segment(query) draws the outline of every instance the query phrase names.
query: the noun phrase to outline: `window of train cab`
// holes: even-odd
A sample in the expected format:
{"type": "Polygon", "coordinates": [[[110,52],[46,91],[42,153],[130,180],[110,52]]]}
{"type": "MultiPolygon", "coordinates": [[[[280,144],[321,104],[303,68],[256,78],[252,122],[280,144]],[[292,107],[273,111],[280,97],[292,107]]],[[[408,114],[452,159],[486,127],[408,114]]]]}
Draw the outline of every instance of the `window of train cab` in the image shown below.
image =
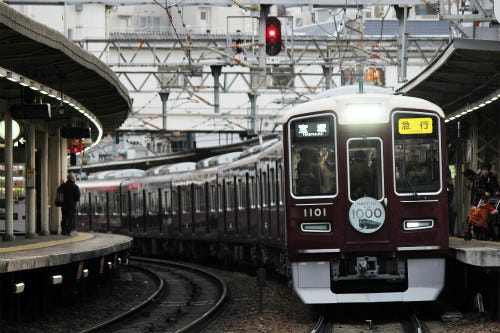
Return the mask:
{"type": "Polygon", "coordinates": [[[393,115],[394,160],[394,176],[395,192],[399,195],[405,196],[423,194],[435,194],[439,193],[442,187],[441,180],[441,169],[440,132],[439,119],[437,115],[431,113],[427,113],[402,111],[397,111],[393,115]]]}
{"type": "Polygon", "coordinates": [[[297,198],[304,197],[316,197],[320,196],[331,197],[337,195],[337,164],[335,132],[335,119],[333,114],[319,114],[312,116],[302,117],[294,119],[289,122],[289,154],[292,195],[297,198]]]}

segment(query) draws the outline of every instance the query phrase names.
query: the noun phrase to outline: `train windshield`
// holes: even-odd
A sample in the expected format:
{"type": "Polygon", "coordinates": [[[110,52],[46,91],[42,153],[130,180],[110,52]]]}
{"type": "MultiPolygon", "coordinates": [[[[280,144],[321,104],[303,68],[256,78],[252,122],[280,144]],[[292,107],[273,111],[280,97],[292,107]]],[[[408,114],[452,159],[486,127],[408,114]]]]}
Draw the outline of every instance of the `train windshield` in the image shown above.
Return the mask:
{"type": "Polygon", "coordinates": [[[337,176],[335,144],[335,124],[333,115],[322,115],[320,116],[305,117],[291,121],[289,125],[290,139],[290,169],[292,189],[293,194],[297,196],[334,196],[337,192],[337,176]]]}
{"type": "Polygon", "coordinates": [[[383,199],[382,164],[382,143],[380,138],[356,138],[348,140],[349,168],[349,195],[351,200],[354,201],[361,197],[371,197],[377,199],[383,199]]]}
{"type": "Polygon", "coordinates": [[[431,193],[438,192],[441,187],[441,164],[439,138],[439,124],[438,117],[434,115],[417,113],[396,112],[393,116],[394,160],[396,194],[408,194],[431,193]]]}

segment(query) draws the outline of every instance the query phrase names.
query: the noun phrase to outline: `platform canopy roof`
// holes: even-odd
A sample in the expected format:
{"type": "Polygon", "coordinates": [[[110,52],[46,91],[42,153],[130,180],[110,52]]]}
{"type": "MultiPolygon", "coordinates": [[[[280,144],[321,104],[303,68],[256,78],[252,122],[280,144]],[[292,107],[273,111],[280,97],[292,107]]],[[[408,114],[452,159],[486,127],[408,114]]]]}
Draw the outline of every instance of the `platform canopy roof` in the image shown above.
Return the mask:
{"type": "Polygon", "coordinates": [[[447,116],[459,114],[465,112],[482,103],[493,99],[495,103],[489,102],[490,107],[498,105],[500,99],[494,99],[500,92],[500,41],[464,39],[454,39],[448,46],[446,50],[419,75],[396,90],[406,95],[423,98],[438,104],[444,111],[447,116]]]}
{"type": "MultiPolygon", "coordinates": [[[[97,118],[102,125],[103,132],[107,133],[119,127],[127,117],[132,107],[128,91],[121,83],[113,71],[101,61],[91,54],[81,48],[60,33],[27,17],[0,1],[0,66],[5,76],[6,71],[11,71],[26,81],[23,85],[28,85],[24,91],[30,93],[29,85],[32,80],[55,91],[61,96],[60,92],[77,101],[97,118]]],[[[23,102],[23,87],[17,82],[7,80],[8,76],[0,77],[0,99],[6,100],[11,104],[23,102]]],[[[63,116],[53,111],[53,120],[59,120],[63,121],[68,118],[83,117],[77,110],[69,110],[63,116]]],[[[42,96],[43,101],[57,106],[60,101],[46,96],[42,96]]]]}

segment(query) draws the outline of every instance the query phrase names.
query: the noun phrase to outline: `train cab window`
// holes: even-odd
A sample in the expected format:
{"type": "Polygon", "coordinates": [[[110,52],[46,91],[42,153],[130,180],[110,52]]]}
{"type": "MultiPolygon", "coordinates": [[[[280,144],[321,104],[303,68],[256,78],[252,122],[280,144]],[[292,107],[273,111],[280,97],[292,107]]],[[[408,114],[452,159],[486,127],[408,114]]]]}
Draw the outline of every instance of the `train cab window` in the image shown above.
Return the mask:
{"type": "Polygon", "coordinates": [[[292,193],[296,196],[334,196],[337,192],[337,170],[334,115],[322,115],[320,116],[311,116],[293,120],[289,123],[290,143],[290,161],[291,187],[292,193]]]}
{"type": "Polygon", "coordinates": [[[378,138],[356,138],[348,140],[348,150],[349,192],[349,196],[352,202],[362,197],[371,197],[379,200],[383,198],[382,161],[382,141],[378,138]]]}
{"type": "Polygon", "coordinates": [[[415,195],[421,193],[437,193],[441,188],[441,157],[439,135],[439,121],[437,116],[432,114],[428,114],[405,112],[396,112],[393,116],[394,156],[394,180],[396,193],[404,195],[415,195]]]}

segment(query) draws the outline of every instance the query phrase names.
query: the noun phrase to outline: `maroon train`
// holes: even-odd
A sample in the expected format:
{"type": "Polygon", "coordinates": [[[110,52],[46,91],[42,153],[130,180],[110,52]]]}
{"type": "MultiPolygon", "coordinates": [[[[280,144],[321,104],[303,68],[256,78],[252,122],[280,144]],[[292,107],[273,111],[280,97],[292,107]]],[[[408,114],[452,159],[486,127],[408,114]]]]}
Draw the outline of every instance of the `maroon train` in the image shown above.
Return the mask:
{"type": "Polygon", "coordinates": [[[444,115],[439,107],[422,99],[382,94],[359,94],[327,98],[302,104],[285,116],[283,128],[283,141],[270,142],[241,153],[215,157],[196,165],[188,163],[157,168],[138,178],[81,181],[82,197],[78,218],[78,228],[82,230],[109,231],[132,235],[138,252],[179,258],[210,259],[232,263],[254,265],[265,263],[271,268],[292,278],[295,292],[306,303],[387,302],[436,300],[444,284],[445,257],[448,250],[447,197],[444,178],[446,165],[444,115]]]}

